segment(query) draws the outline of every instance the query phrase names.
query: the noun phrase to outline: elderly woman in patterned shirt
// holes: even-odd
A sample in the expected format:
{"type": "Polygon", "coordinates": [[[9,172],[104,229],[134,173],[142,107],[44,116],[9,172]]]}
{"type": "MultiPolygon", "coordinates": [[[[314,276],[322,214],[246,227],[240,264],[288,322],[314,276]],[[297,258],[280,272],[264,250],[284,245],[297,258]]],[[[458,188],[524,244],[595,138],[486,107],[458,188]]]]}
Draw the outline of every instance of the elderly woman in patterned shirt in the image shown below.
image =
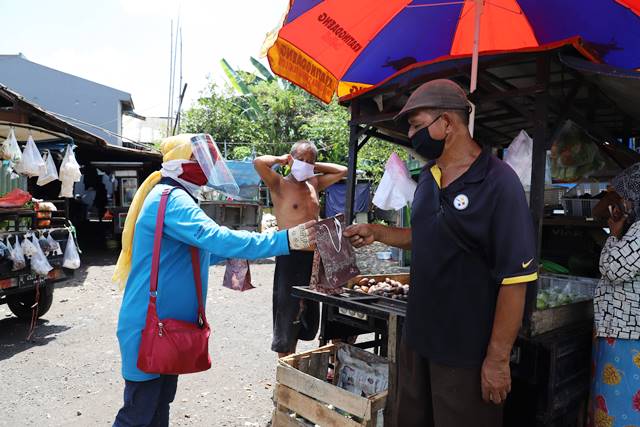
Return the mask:
{"type": "Polygon", "coordinates": [[[610,234],[602,251],[599,265],[602,278],[596,289],[594,300],[594,309],[596,336],[594,348],[594,367],[590,411],[591,425],[597,427],[608,427],[640,425],[640,162],[619,174],[612,182],[612,190],[599,205],[608,210],[610,234]]]}

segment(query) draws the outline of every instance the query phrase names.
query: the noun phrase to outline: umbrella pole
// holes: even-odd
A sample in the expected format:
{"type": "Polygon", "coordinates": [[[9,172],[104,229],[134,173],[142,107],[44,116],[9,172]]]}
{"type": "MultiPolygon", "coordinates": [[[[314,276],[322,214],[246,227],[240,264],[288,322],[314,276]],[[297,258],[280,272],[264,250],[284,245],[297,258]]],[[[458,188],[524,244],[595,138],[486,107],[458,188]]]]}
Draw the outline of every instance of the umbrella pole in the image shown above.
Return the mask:
{"type": "MultiPolygon", "coordinates": [[[[472,57],[472,67],[471,74],[470,93],[473,93],[477,89],[478,66],[480,35],[481,16],[482,14],[484,0],[475,0],[475,12],[474,35],[474,39],[472,57]]],[[[472,104],[472,109],[469,120],[469,132],[473,138],[474,133],[474,127],[476,107],[475,104],[472,104]]]]}

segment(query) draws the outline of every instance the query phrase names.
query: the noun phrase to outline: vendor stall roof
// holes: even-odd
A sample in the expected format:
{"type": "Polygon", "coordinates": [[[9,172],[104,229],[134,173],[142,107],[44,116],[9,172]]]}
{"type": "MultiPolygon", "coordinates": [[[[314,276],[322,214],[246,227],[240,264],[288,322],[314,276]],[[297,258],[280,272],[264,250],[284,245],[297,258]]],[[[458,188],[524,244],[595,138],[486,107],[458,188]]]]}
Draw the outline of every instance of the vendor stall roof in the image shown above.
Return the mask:
{"type": "MultiPolygon", "coordinates": [[[[548,95],[549,107],[547,122],[550,135],[570,118],[604,141],[611,141],[640,135],[640,108],[637,102],[640,97],[640,72],[620,69],[588,61],[574,39],[551,46],[545,51],[521,51],[485,55],[480,58],[478,84],[478,90],[470,97],[477,105],[476,138],[492,145],[508,144],[522,128],[530,132],[534,126],[535,96],[542,93],[548,95]],[[541,81],[537,66],[541,58],[548,60],[549,71],[541,81]]],[[[355,95],[341,98],[341,103],[351,107],[353,122],[373,127],[373,135],[401,145],[409,146],[406,136],[407,122],[392,120],[416,87],[427,81],[438,78],[448,78],[456,81],[463,87],[469,87],[470,57],[445,61],[417,64],[395,75],[378,85],[355,95]]]]}
{"type": "Polygon", "coordinates": [[[72,142],[73,138],[68,135],[28,124],[15,123],[3,121],[0,121],[0,142],[4,141],[8,136],[12,128],[17,141],[22,142],[28,141],[27,140],[31,135],[35,142],[66,141],[72,142]]]}
{"type": "MultiPolygon", "coordinates": [[[[40,142],[45,142],[46,134],[51,136],[50,141],[61,142],[70,142],[75,144],[80,148],[79,155],[87,160],[104,160],[143,161],[161,164],[162,156],[156,149],[141,150],[123,147],[108,144],[105,140],[89,132],[74,125],[33,103],[27,100],[23,96],[0,84],[0,120],[0,124],[6,127],[13,126],[19,141],[25,141],[23,133],[31,132],[35,140],[37,133],[40,142]]],[[[7,137],[0,126],[0,141],[7,137]]]]}

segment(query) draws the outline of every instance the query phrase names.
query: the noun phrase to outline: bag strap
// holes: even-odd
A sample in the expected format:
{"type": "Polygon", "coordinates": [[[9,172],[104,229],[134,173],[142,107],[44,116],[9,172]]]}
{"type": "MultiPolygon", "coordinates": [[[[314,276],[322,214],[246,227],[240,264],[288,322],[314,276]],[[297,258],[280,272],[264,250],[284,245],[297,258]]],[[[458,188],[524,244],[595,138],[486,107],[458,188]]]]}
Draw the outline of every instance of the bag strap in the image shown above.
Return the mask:
{"type": "Polygon", "coordinates": [[[192,246],[190,249],[191,254],[193,271],[197,297],[198,301],[198,323],[200,327],[204,326],[207,322],[202,297],[202,289],[201,272],[200,265],[199,252],[198,248],[192,246]]]}
{"type": "Polygon", "coordinates": [[[169,194],[176,188],[174,187],[163,190],[161,197],[157,215],[152,258],[152,267],[150,281],[150,287],[151,299],[155,304],[157,288],[159,268],[160,252],[163,232],[164,224],[164,220],[169,194]]]}
{"type": "MultiPolygon", "coordinates": [[[[160,254],[166,208],[168,201],[169,194],[178,187],[172,187],[167,189],[163,190],[161,197],[157,215],[152,258],[152,267],[150,279],[150,296],[149,309],[156,311],[157,287],[158,283],[160,254]]],[[[199,255],[199,251],[196,247],[190,246],[192,266],[196,290],[196,294],[198,301],[198,323],[200,327],[204,326],[207,322],[202,297],[202,284],[199,255]]]]}

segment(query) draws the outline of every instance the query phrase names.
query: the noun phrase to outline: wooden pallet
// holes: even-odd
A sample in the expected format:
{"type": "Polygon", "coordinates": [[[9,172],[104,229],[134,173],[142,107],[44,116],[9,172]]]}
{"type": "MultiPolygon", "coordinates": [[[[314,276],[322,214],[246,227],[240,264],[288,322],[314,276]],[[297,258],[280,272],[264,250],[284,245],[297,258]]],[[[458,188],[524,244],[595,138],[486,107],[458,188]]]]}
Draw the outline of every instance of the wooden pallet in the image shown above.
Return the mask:
{"type": "MultiPolygon", "coordinates": [[[[330,361],[334,360],[338,348],[347,344],[337,343],[306,352],[282,358],[278,362],[276,377],[277,382],[275,393],[276,408],[273,415],[272,422],[273,427],[300,427],[308,425],[290,416],[291,412],[321,427],[373,427],[377,425],[379,411],[385,408],[387,391],[368,397],[361,397],[340,388],[326,380],[330,361]],[[349,414],[350,418],[328,407],[330,405],[349,414]]],[[[339,366],[334,371],[338,372],[339,366]]]]}

